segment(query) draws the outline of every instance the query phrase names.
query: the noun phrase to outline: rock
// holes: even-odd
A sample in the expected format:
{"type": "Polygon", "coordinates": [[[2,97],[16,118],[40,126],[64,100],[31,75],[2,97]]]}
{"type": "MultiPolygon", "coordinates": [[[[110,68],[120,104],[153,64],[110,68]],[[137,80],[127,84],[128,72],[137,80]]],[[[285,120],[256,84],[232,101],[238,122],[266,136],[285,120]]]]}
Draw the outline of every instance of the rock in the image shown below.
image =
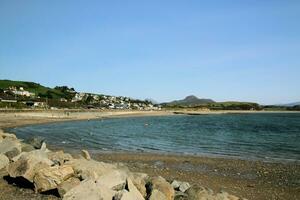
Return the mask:
{"type": "Polygon", "coordinates": [[[12,139],[17,140],[17,138],[15,134],[5,133],[1,128],[0,130],[0,138],[3,139],[8,138],[12,139]]]}
{"type": "Polygon", "coordinates": [[[174,200],[186,200],[188,196],[188,195],[180,191],[175,191],[175,195],[174,200]]]}
{"type": "Polygon", "coordinates": [[[241,200],[240,198],[233,195],[231,195],[226,192],[219,192],[221,193],[217,193],[215,196],[215,200],[241,200]]]}
{"type": "MultiPolygon", "coordinates": [[[[151,194],[150,198],[151,197],[153,196],[153,191],[157,190],[164,194],[167,200],[173,200],[174,198],[175,192],[172,186],[163,178],[159,176],[157,177],[152,178],[151,182],[148,184],[148,188],[150,188],[151,194]]],[[[156,195],[161,196],[157,191],[155,194],[156,195]]]]}
{"type": "Polygon", "coordinates": [[[195,185],[191,187],[185,192],[188,196],[187,200],[203,200],[201,199],[205,200],[207,199],[211,200],[214,200],[212,196],[213,194],[214,193],[210,190],[201,186],[195,185]]]}
{"type": "Polygon", "coordinates": [[[70,154],[66,153],[65,153],[62,151],[59,151],[55,152],[49,152],[48,154],[48,158],[53,161],[53,162],[59,164],[57,165],[62,165],[69,161],[73,160],[73,158],[70,154]]]}
{"type": "Polygon", "coordinates": [[[27,140],[27,143],[31,145],[36,149],[41,149],[42,145],[45,140],[44,138],[40,137],[32,137],[34,138],[29,138],[31,139],[27,140]]]}
{"type": "Polygon", "coordinates": [[[114,170],[110,172],[101,176],[97,179],[97,184],[102,185],[104,185],[110,189],[116,190],[116,191],[124,189],[126,184],[127,174],[124,172],[120,170],[114,170]]]}
{"type": "Polygon", "coordinates": [[[57,188],[57,186],[63,182],[63,181],[68,179],[69,178],[74,175],[74,172],[72,167],[70,166],[53,166],[55,167],[50,167],[39,170],[34,177],[33,182],[34,180],[35,190],[38,192],[42,192],[57,188]]]}
{"type": "Polygon", "coordinates": [[[125,200],[129,199],[128,200],[132,199],[139,200],[144,200],[144,197],[143,196],[135,186],[130,178],[127,178],[126,183],[126,187],[129,192],[129,193],[126,194],[124,198],[121,198],[125,200]]]}
{"type": "Polygon", "coordinates": [[[64,181],[60,184],[58,185],[57,189],[60,196],[62,197],[70,190],[80,184],[80,180],[79,179],[74,177],[70,177],[70,178],[64,181]]]}
{"type": "Polygon", "coordinates": [[[18,177],[22,177],[26,179],[31,182],[33,182],[33,179],[36,173],[41,169],[46,168],[54,164],[53,163],[52,161],[48,159],[47,154],[45,151],[37,150],[29,152],[23,152],[19,155],[11,160],[15,161],[11,163],[6,167],[10,176],[14,178],[18,177]]]}
{"type": "Polygon", "coordinates": [[[187,182],[181,182],[180,186],[179,187],[179,191],[184,192],[188,189],[190,188],[190,184],[187,182]]]}
{"type": "Polygon", "coordinates": [[[154,189],[153,191],[152,189],[151,196],[150,195],[149,200],[168,200],[168,199],[165,194],[164,194],[160,191],[156,189],[154,189]]]}
{"type": "Polygon", "coordinates": [[[115,194],[116,193],[112,190],[103,185],[95,184],[98,182],[97,181],[90,179],[89,180],[85,180],[81,182],[81,183],[70,190],[63,196],[63,200],[108,200],[112,200],[115,194]]]}
{"type": "Polygon", "coordinates": [[[143,173],[129,173],[129,176],[135,186],[143,196],[145,199],[147,195],[145,184],[146,186],[146,184],[149,180],[149,176],[147,174],[143,173]]]}
{"type": "Polygon", "coordinates": [[[88,160],[92,159],[91,158],[89,152],[86,150],[82,150],[81,152],[83,157],[88,160]]]}
{"type": "Polygon", "coordinates": [[[172,187],[176,190],[178,190],[180,186],[180,182],[176,180],[173,180],[172,184],[171,182],[172,187]]]}
{"type": "Polygon", "coordinates": [[[0,154],[0,169],[2,169],[9,165],[9,159],[7,158],[8,157],[3,154],[0,154]]]}
{"type": "Polygon", "coordinates": [[[107,174],[112,171],[118,168],[115,165],[111,164],[104,163],[102,162],[98,162],[93,160],[79,159],[73,159],[73,160],[66,162],[66,164],[71,165],[73,168],[75,172],[81,180],[90,179],[96,180],[100,177],[105,174],[107,174]]]}
{"type": "Polygon", "coordinates": [[[179,191],[184,192],[189,188],[190,188],[190,184],[187,182],[183,182],[174,180],[171,184],[174,189],[179,191]]]}
{"type": "Polygon", "coordinates": [[[21,144],[18,140],[10,138],[4,138],[0,143],[0,153],[4,154],[10,159],[11,159],[16,156],[20,154],[21,152],[21,144]]]}
{"type": "Polygon", "coordinates": [[[21,151],[24,152],[29,152],[35,150],[35,148],[33,146],[26,143],[21,143],[21,151]]]}

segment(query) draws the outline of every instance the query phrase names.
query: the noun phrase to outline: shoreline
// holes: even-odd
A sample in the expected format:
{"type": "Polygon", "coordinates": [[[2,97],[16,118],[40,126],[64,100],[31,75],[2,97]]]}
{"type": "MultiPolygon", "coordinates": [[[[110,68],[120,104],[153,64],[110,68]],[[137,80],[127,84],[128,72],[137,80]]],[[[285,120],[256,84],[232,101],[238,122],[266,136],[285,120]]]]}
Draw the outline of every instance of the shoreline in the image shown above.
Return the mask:
{"type": "MultiPolygon", "coordinates": [[[[91,151],[92,157],[96,160],[115,163],[124,163],[130,170],[140,172],[145,172],[151,175],[160,175],[168,179],[175,179],[187,181],[193,184],[199,182],[203,185],[218,191],[225,189],[230,193],[250,199],[295,199],[300,196],[300,166],[298,162],[278,163],[272,163],[255,160],[245,160],[237,158],[226,158],[192,155],[188,155],[160,154],[144,152],[139,153],[125,152],[99,152],[95,153],[91,151]]],[[[58,122],[106,118],[123,117],[153,116],[174,115],[172,111],[155,111],[121,112],[117,111],[111,112],[80,112],[65,114],[65,111],[47,112],[36,113],[31,111],[23,113],[0,113],[0,129],[3,129],[27,125],[58,122]]],[[[61,149],[50,145],[50,149],[56,150],[61,149]]],[[[203,112],[207,114],[217,114],[215,113],[203,112]]],[[[262,113],[260,112],[249,112],[252,113],[262,113]]],[[[221,115],[227,113],[217,113],[221,115]]]]}

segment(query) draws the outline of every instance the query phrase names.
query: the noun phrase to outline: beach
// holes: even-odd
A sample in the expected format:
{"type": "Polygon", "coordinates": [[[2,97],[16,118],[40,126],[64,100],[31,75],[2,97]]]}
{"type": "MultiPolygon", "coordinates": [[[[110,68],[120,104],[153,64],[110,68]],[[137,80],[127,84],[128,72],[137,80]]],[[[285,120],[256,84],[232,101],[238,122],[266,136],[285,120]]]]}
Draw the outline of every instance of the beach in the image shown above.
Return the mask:
{"type": "MultiPolygon", "coordinates": [[[[111,152],[109,153],[91,153],[92,158],[100,161],[125,164],[131,171],[142,172],[152,175],[160,175],[170,180],[174,179],[179,180],[186,181],[192,184],[200,184],[216,191],[220,191],[224,190],[232,194],[249,199],[297,199],[300,195],[300,167],[299,162],[291,162],[281,163],[245,160],[246,159],[220,158],[198,156],[163,154],[137,153],[119,153],[111,152]]],[[[13,111],[0,113],[0,127],[1,129],[32,124],[59,122],[74,120],[85,120],[114,117],[143,116],[150,116],[173,115],[174,111],[80,111],[59,110],[53,111],[29,111],[23,112],[15,112],[13,111]]],[[[25,199],[29,197],[40,199],[47,198],[56,198],[43,195],[39,195],[25,189],[19,190],[11,185],[7,185],[5,180],[1,179],[0,186],[3,190],[1,199],[8,199],[12,191],[16,195],[14,199],[25,199]],[[34,197],[31,195],[38,195],[34,197]]],[[[192,112],[192,114],[223,114],[229,112],[192,112]]],[[[59,150],[56,146],[49,146],[50,149],[59,150]]],[[[75,155],[79,152],[69,152],[75,155]]],[[[189,113],[183,112],[177,114],[187,114],[189,113]]]]}

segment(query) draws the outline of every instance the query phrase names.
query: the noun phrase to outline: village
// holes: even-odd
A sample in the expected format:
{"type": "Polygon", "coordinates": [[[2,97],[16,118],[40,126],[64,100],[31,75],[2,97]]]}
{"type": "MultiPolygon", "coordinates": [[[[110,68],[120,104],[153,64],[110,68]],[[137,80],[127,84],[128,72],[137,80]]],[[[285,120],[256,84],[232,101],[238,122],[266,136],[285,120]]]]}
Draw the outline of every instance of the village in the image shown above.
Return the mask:
{"type": "Polygon", "coordinates": [[[84,108],[89,109],[108,109],[131,110],[161,110],[161,105],[155,105],[151,102],[146,100],[140,100],[122,96],[115,96],[98,94],[94,94],[81,92],[76,92],[73,88],[72,90],[63,85],[63,88],[68,88],[64,91],[65,97],[54,98],[52,94],[47,91],[48,96],[36,94],[35,92],[29,91],[22,87],[9,86],[8,88],[0,90],[0,96],[1,108],[16,108],[18,107],[36,109],[56,109],[67,108],[80,109],[84,108]]]}

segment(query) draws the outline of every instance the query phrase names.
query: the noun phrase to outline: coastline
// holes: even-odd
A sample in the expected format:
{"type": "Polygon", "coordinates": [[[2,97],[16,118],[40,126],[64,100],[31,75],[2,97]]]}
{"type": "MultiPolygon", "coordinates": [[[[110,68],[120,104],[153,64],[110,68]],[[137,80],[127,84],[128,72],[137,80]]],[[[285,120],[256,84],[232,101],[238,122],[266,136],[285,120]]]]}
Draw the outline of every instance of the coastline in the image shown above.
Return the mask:
{"type": "MultiPolygon", "coordinates": [[[[225,189],[230,193],[250,199],[295,199],[300,196],[300,165],[296,163],[267,163],[260,161],[251,161],[238,159],[222,158],[216,158],[201,156],[177,155],[171,155],[144,153],[118,153],[110,152],[108,153],[101,153],[91,154],[94,159],[112,163],[120,162],[126,164],[130,170],[140,172],[145,172],[151,175],[160,175],[168,179],[177,179],[187,181],[193,184],[199,182],[203,185],[218,191],[225,189]]],[[[13,112],[5,113],[0,112],[0,128],[8,128],[33,124],[47,123],[80,120],[85,120],[101,118],[122,117],[153,116],[173,115],[173,111],[144,111],[130,112],[126,111],[102,112],[91,111],[85,112],[53,111],[43,112],[28,111],[17,113],[13,112]]],[[[197,112],[197,114],[225,114],[230,112],[197,112]]],[[[233,112],[236,113],[263,113],[250,111],[251,112],[233,112]]],[[[262,112],[266,114],[271,112],[262,112]]],[[[179,113],[183,115],[188,113],[179,113]]],[[[56,147],[49,147],[52,149],[56,147]]]]}

